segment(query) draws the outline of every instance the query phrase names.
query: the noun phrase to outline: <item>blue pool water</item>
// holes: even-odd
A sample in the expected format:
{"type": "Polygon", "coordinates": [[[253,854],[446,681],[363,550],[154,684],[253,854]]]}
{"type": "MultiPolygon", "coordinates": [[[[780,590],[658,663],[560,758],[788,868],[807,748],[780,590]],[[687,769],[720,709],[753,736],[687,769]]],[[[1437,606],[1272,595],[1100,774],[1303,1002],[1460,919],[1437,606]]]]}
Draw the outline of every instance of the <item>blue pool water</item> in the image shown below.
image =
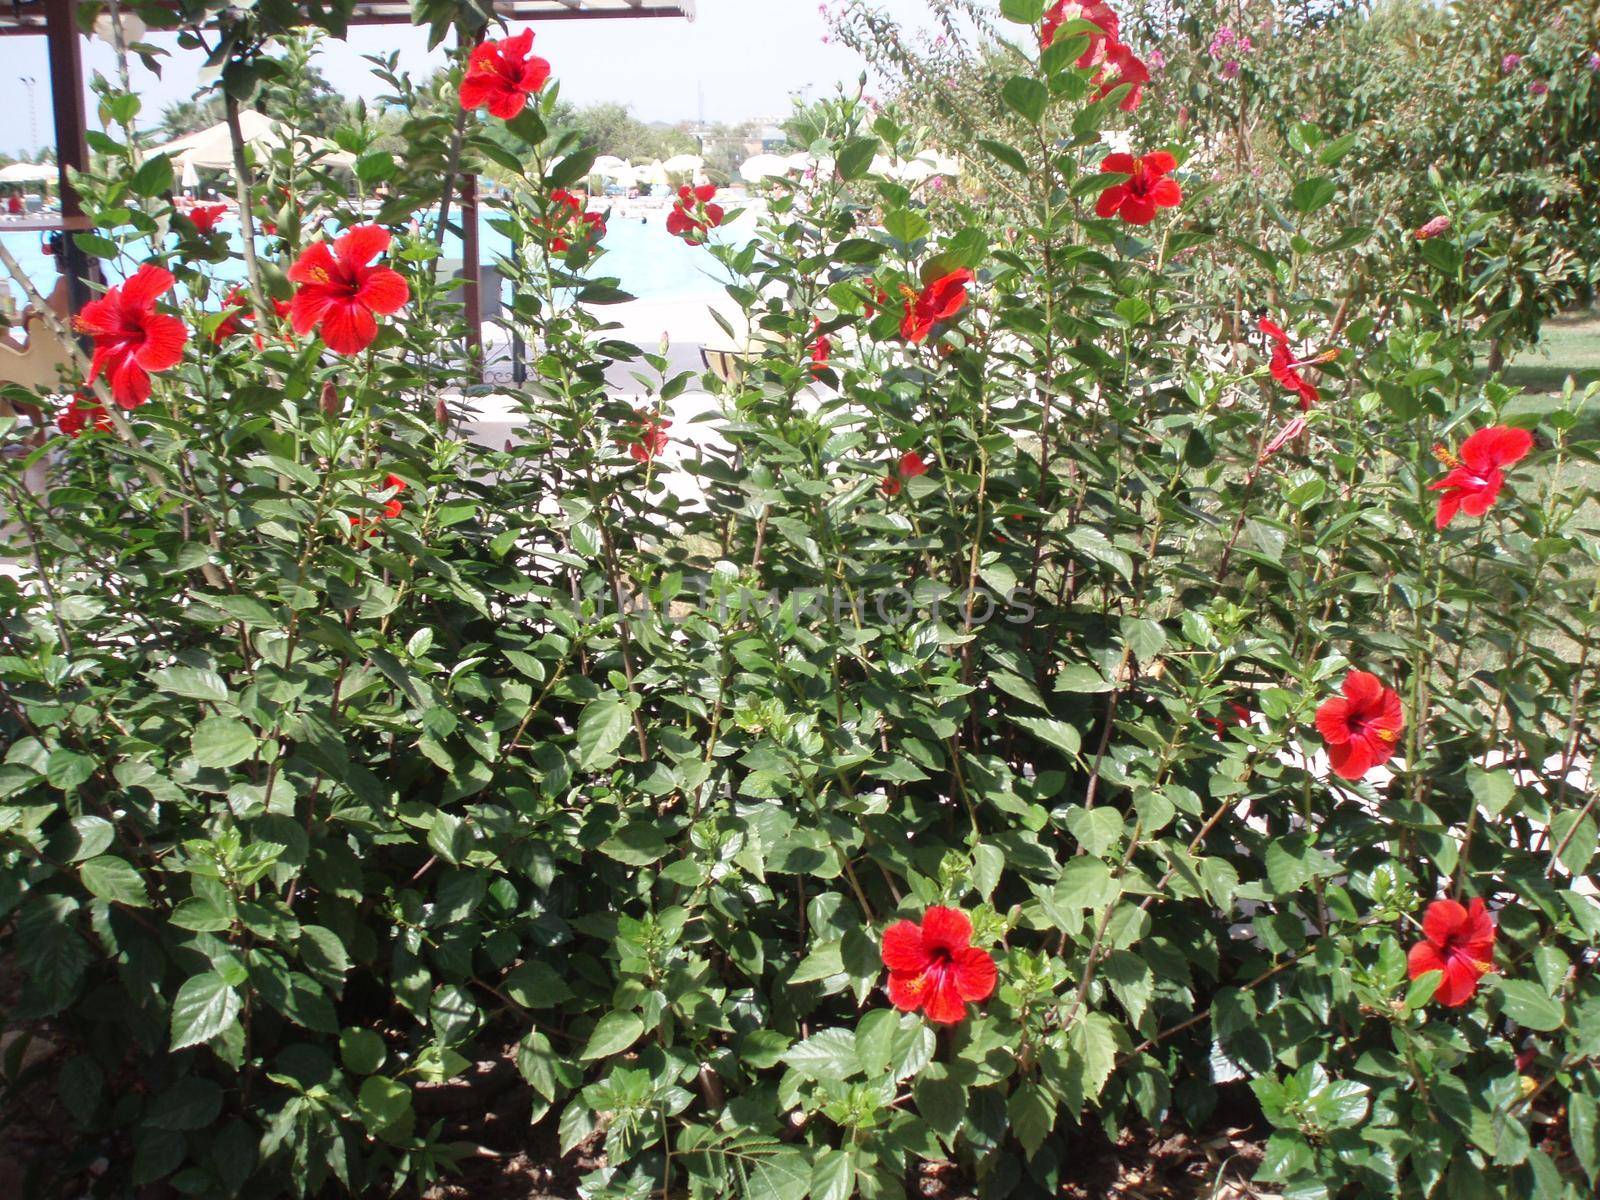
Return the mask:
{"type": "MultiPolygon", "coordinates": [[[[641,300],[703,299],[719,294],[725,281],[719,264],[701,248],[690,247],[666,232],[664,211],[626,217],[614,214],[602,244],[606,252],[591,269],[590,275],[618,277],[624,290],[641,300]]],[[[0,223],[0,240],[46,294],[56,279],[55,259],[43,252],[39,233],[6,232],[0,223]]],[[[484,222],[479,229],[484,263],[489,264],[510,253],[510,239],[484,222]]],[[[243,279],[244,273],[236,223],[226,217],[222,229],[232,231],[234,258],[213,268],[214,275],[223,280],[243,279]]],[[[721,239],[736,240],[752,234],[755,220],[747,215],[719,231],[721,239]]],[[[460,241],[453,234],[447,237],[443,252],[447,258],[461,259],[460,241]]],[[[262,256],[272,252],[275,240],[260,238],[256,249],[262,256]]],[[[14,295],[18,290],[1,270],[0,286],[11,286],[14,295]]],[[[124,269],[111,262],[108,273],[116,278],[124,269]]]]}

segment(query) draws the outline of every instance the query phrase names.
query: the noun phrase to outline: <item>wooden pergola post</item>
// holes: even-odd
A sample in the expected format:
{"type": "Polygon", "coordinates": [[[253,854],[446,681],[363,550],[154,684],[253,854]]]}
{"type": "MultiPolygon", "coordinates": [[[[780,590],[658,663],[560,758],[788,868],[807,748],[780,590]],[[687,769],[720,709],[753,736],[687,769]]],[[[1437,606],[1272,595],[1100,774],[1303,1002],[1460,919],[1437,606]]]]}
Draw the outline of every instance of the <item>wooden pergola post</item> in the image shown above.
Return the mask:
{"type": "Polygon", "coordinates": [[[76,0],[44,0],[52,108],[59,180],[62,226],[58,255],[59,271],[67,283],[72,312],[77,313],[89,299],[89,259],[76,243],[75,234],[88,227],[79,196],[71,182],[70,171],[86,171],[90,161],[87,148],[81,44],[75,18],[76,0]]]}

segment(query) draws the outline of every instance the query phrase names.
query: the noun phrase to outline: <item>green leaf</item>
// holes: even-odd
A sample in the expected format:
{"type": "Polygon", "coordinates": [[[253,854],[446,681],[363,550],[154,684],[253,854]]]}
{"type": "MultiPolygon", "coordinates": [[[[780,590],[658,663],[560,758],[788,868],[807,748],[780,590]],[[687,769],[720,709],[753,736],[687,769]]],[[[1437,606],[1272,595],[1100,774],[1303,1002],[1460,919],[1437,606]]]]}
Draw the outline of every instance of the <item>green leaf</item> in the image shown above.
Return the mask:
{"type": "Polygon", "coordinates": [[[1309,214],[1319,210],[1331,202],[1336,194],[1336,187],[1333,181],[1325,177],[1316,177],[1311,179],[1303,180],[1294,187],[1291,198],[1292,206],[1301,214],[1309,214]]]}
{"type": "Polygon", "coordinates": [[[859,1068],[856,1051],[856,1034],[851,1030],[829,1028],[820,1031],[791,1047],[781,1060],[807,1078],[819,1081],[841,1082],[858,1072],[859,1068]]]}
{"type": "Polygon", "coordinates": [[[810,1200],[849,1200],[855,1193],[855,1174],[850,1154],[841,1149],[826,1149],[819,1155],[813,1167],[810,1184],[810,1200]]]}
{"type": "Polygon", "coordinates": [[[1042,82],[1031,77],[1018,75],[1010,78],[1002,88],[1002,98],[1008,107],[1031,123],[1037,124],[1042,118],[1049,102],[1049,90],[1042,82]]]}
{"type": "Polygon", "coordinates": [[[1013,1130],[1027,1155],[1034,1156],[1056,1122],[1056,1107],[1043,1088],[1035,1081],[1030,1080],[1017,1087],[1007,1102],[1007,1115],[1013,1130]]]}
{"type": "Polygon", "coordinates": [[[359,1075],[370,1075],[381,1068],[387,1056],[386,1048],[382,1037],[372,1029],[348,1028],[341,1031],[339,1038],[340,1058],[348,1070],[359,1075]]]}
{"type": "Polygon", "coordinates": [[[1506,1014],[1525,1028],[1541,1032],[1551,1032],[1564,1025],[1565,1015],[1562,1006],[1554,1000],[1539,986],[1527,980],[1508,979],[1501,977],[1497,981],[1506,1014]]]}
{"type": "Polygon", "coordinates": [[[1068,810],[1065,820],[1069,831],[1088,854],[1098,858],[1106,855],[1120,843],[1124,828],[1124,819],[1117,810],[1105,808],[1086,809],[1076,806],[1068,810]]]}
{"type": "Polygon", "coordinates": [[[192,753],[201,767],[222,768],[233,766],[254,756],[257,749],[257,739],[249,726],[240,720],[224,717],[208,717],[196,726],[192,739],[192,753]]]}
{"type": "Polygon", "coordinates": [[[853,181],[863,178],[868,174],[873,160],[878,153],[881,143],[877,138],[857,138],[847,142],[840,150],[836,159],[836,166],[840,176],[845,181],[853,181]]]}
{"type": "Polygon", "coordinates": [[[1071,758],[1075,757],[1081,748],[1081,736],[1076,728],[1062,721],[1046,718],[1022,717],[1012,717],[1013,723],[1027,730],[1047,744],[1055,747],[1071,758]]]}
{"type": "Polygon", "coordinates": [[[581,1055],[585,1059],[603,1058],[620,1053],[632,1046],[645,1031],[644,1021],[635,1013],[614,1011],[603,1016],[596,1025],[581,1055]]]}
{"type": "Polygon", "coordinates": [[[230,696],[227,685],[219,673],[213,670],[181,666],[176,666],[155,671],[149,676],[150,680],[160,691],[185,698],[217,703],[229,702],[230,696]]]}
{"type": "Polygon", "coordinates": [[[522,1007],[532,1010],[554,1007],[574,995],[563,977],[551,967],[539,962],[527,961],[514,968],[501,984],[501,991],[522,1007]]]}
{"type": "Polygon", "coordinates": [[[146,1123],[156,1128],[181,1131],[201,1129],[211,1125],[220,1114],[222,1102],[222,1090],[214,1081],[194,1076],[190,1076],[180,1080],[153,1101],[145,1118],[146,1123]]]}
{"type": "Polygon", "coordinates": [[[145,197],[154,197],[163,195],[171,191],[174,179],[172,163],[168,155],[162,153],[145,159],[133,176],[129,184],[130,189],[137,195],[145,197]]]}
{"type": "Polygon", "coordinates": [[[177,1050],[207,1042],[230,1029],[235,1023],[242,1006],[239,993],[214,971],[208,971],[192,977],[183,984],[174,998],[171,1015],[171,1050],[177,1050]]]}
{"type": "Polygon", "coordinates": [[[1475,801],[1490,815],[1498,815],[1505,811],[1515,797],[1515,783],[1510,773],[1505,771],[1486,771],[1472,764],[1468,769],[1468,785],[1475,801]]]}
{"type": "Polygon", "coordinates": [[[135,908],[149,908],[150,903],[143,879],[133,866],[119,857],[106,855],[94,858],[82,863],[79,869],[81,881],[90,892],[101,899],[135,908]]]}
{"type": "Polygon", "coordinates": [[[631,710],[617,693],[607,693],[587,704],[580,715],[577,728],[578,766],[585,770],[599,770],[611,766],[618,758],[617,752],[631,727],[631,710]]]}
{"type": "Polygon", "coordinates": [[[1001,11],[1005,19],[1022,25],[1040,25],[1048,0],[1001,0],[1001,11]]]}
{"type": "Polygon", "coordinates": [[[854,1042],[857,1061],[862,1072],[870,1079],[885,1073],[890,1066],[894,1042],[900,1023],[899,1013],[892,1009],[877,1009],[863,1016],[857,1027],[854,1042]]]}
{"type": "Polygon", "coordinates": [[[1030,168],[1027,160],[1021,152],[1008,144],[989,139],[980,139],[978,145],[999,162],[1022,174],[1029,174],[1030,168]]]}
{"type": "Polygon", "coordinates": [[[373,1075],[363,1081],[358,1093],[357,1110],[367,1130],[374,1135],[381,1135],[409,1125],[412,1114],[412,1098],[410,1089],[395,1079],[373,1075]]]}

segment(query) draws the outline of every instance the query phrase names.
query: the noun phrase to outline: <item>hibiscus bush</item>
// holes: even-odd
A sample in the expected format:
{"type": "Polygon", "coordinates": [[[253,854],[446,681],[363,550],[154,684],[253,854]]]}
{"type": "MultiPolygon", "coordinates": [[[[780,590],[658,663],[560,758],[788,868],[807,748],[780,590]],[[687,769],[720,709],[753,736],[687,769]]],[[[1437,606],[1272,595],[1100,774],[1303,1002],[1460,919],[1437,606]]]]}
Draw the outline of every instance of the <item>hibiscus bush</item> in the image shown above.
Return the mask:
{"type": "MultiPolygon", "coordinates": [[[[22,981],[6,1027],[58,1047],[20,1078],[74,1123],[72,1148],[40,1181],[85,1172],[95,1192],[268,1197],[411,1192],[514,1151],[570,1167],[584,1196],[902,1197],[927,1179],[989,1197],[1061,1194],[1092,1135],[1242,1123],[1263,1146],[1255,1185],[1297,1196],[1591,1196],[1600,1166],[1600,933],[1592,763],[1600,568],[1584,394],[1533,407],[1477,372],[1449,261],[1368,303],[1325,288],[1346,250],[1299,235],[1340,193],[1301,156],[1285,161],[1284,228],[1229,263],[1235,303],[1217,306],[1219,231],[1177,138],[1108,155],[1100,131],[1150,117],[1131,50],[1107,10],[1004,0],[1000,128],[966,148],[993,186],[939,194],[873,175],[876,156],[915,152],[915,131],[848,95],[814,109],[816,177],[775,186],[754,236],[732,236],[730,198],[691,186],[672,205],[673,249],[726,272],[738,362],[715,378],[684,375],[608,323],[604,217],[575,194],[592,154],[549,130],[555,88],[530,39],[447,8],[427,12],[437,34],[461,26],[450,122],[390,73],[398,102],[417,102],[418,167],[374,160],[362,127],[340,131],[363,179],[390,183],[380,208],[332,186],[308,144],[245,168],[246,284],[223,282],[227,245],[165,199],[171,166],[131,146],[136,100],[108,89],[88,248],[119,278],[79,319],[93,347],[55,405],[59,437],[9,424],[3,497],[21,575],[0,588],[0,951],[22,981]],[[473,384],[433,226],[453,219],[453,164],[493,164],[512,184],[489,216],[519,244],[504,325],[530,348],[525,385],[473,384]],[[514,416],[511,438],[474,436],[473,414],[490,403],[514,416]]],[[[274,13],[255,10],[219,31],[231,103],[293,70],[267,55],[274,13]]]]}

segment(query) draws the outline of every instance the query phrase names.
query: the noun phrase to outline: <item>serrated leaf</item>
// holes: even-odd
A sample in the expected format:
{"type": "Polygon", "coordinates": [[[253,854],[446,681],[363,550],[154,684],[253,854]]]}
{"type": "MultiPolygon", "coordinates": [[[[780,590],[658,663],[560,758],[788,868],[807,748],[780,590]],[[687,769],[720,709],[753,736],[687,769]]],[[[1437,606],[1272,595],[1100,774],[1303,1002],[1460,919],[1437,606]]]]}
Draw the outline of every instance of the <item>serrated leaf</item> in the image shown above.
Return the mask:
{"type": "Polygon", "coordinates": [[[243,1004],[238,992],[213,970],[192,977],[183,984],[174,998],[171,1015],[171,1049],[176,1050],[206,1042],[230,1029],[235,1023],[243,1004]]]}

